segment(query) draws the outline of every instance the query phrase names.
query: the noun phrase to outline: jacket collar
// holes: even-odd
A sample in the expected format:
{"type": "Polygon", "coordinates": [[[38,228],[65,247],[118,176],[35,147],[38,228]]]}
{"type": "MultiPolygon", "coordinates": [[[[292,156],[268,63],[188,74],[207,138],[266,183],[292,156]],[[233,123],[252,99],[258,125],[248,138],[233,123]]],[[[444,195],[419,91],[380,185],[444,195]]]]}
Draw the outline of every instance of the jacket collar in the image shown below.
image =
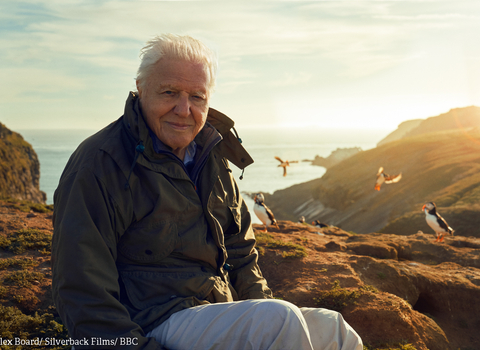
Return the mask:
{"type": "MultiPolygon", "coordinates": [[[[234,122],[224,114],[212,108],[208,111],[206,127],[210,124],[220,133],[223,139],[217,146],[219,154],[227,159],[242,170],[249,165],[253,163],[253,159],[243,147],[237,137],[233,134],[231,130],[234,126],[234,122]]],[[[141,113],[138,101],[138,93],[134,92],[130,92],[125,106],[124,119],[123,117],[125,127],[129,130],[133,137],[138,141],[142,141],[145,148],[144,154],[151,159],[159,158],[154,150],[152,140],[149,135],[148,128],[141,113]]],[[[201,138],[205,127],[196,138],[201,138]]]]}

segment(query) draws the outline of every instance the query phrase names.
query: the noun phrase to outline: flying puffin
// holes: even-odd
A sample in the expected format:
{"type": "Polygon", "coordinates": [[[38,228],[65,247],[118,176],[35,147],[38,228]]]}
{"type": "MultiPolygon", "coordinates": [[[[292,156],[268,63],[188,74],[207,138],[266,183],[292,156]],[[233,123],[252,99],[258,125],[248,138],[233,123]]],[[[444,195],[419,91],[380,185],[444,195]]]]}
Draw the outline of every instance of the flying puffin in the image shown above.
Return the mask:
{"type": "Polygon", "coordinates": [[[445,234],[449,234],[453,235],[454,231],[447,223],[441,215],[436,212],[436,206],[434,202],[429,202],[424,204],[421,211],[424,211],[426,216],[426,221],[429,226],[436,232],[436,238],[435,242],[443,242],[445,234]]]}
{"type": "Polygon", "coordinates": [[[264,203],[264,197],[262,193],[257,193],[254,198],[255,203],[254,206],[254,212],[261,222],[265,225],[265,229],[264,232],[267,232],[267,227],[271,225],[275,225],[278,229],[277,221],[274,217],[273,213],[264,203]]]}
{"type": "Polygon", "coordinates": [[[277,166],[279,167],[283,167],[283,176],[286,176],[287,174],[287,172],[286,167],[290,165],[290,163],[298,163],[298,161],[291,161],[289,162],[288,160],[284,161],[280,158],[276,156],[275,155],[275,159],[277,159],[281,164],[277,166]]]}
{"type": "Polygon", "coordinates": [[[391,176],[383,172],[383,167],[380,167],[377,173],[377,177],[375,186],[375,190],[380,191],[381,185],[384,183],[388,184],[393,183],[397,183],[402,177],[402,173],[401,173],[397,175],[393,175],[391,176]]]}

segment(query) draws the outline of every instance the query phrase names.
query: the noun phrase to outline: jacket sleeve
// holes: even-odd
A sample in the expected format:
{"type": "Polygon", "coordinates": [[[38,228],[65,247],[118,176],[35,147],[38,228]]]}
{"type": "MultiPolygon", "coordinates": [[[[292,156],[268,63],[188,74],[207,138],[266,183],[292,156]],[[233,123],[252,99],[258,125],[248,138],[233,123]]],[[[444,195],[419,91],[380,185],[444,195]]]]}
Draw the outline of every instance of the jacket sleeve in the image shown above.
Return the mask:
{"type": "Polygon", "coordinates": [[[234,220],[233,224],[238,233],[225,235],[225,246],[227,250],[228,257],[227,262],[231,267],[229,274],[231,282],[241,300],[250,299],[264,299],[273,298],[272,292],[269,288],[265,279],[262,274],[258,264],[258,253],[255,247],[255,237],[251,222],[251,217],[245,202],[240,194],[237,184],[232,178],[236,200],[238,207],[231,208],[234,220]]]}
{"type": "Polygon", "coordinates": [[[78,342],[74,349],[90,349],[94,348],[109,349],[117,348],[128,349],[165,349],[152,338],[146,338],[142,329],[130,319],[129,313],[119,301],[120,290],[116,265],[116,244],[119,236],[119,232],[123,232],[125,224],[114,200],[108,193],[105,185],[91,171],[81,170],[62,179],[55,193],[54,230],[52,249],[52,259],[53,279],[52,284],[53,298],[58,311],[69,332],[71,339],[78,342]]]}

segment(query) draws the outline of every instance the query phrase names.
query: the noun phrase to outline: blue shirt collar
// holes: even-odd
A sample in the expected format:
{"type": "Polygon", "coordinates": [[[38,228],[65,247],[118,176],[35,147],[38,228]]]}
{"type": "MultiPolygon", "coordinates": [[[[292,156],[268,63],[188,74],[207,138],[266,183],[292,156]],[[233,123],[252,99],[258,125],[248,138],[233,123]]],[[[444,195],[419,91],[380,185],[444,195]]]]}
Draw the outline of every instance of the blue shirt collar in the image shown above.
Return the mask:
{"type": "Polygon", "coordinates": [[[183,162],[186,165],[194,160],[197,149],[197,145],[195,141],[192,141],[188,146],[186,150],[185,156],[183,162]]]}
{"type": "MultiPolygon", "coordinates": [[[[169,148],[162,142],[150,128],[148,128],[149,133],[151,138],[152,138],[154,151],[157,153],[165,153],[165,152],[173,154],[169,148]]],[[[197,149],[197,145],[195,141],[192,141],[187,147],[185,155],[183,162],[185,165],[188,163],[192,162],[194,160],[197,149]]]]}

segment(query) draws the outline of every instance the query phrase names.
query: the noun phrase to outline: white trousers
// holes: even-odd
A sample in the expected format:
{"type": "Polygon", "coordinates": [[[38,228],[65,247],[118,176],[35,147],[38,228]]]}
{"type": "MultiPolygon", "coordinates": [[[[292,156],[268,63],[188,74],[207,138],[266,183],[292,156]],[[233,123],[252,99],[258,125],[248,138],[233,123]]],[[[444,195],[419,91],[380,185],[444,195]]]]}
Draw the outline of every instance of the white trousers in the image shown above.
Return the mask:
{"type": "Polygon", "coordinates": [[[166,321],[148,333],[146,337],[153,337],[161,344],[171,350],[346,350],[363,350],[362,340],[349,324],[345,322],[340,313],[326,309],[314,308],[299,308],[289,302],[273,299],[251,300],[203,305],[183,310],[174,314],[166,321]]]}

